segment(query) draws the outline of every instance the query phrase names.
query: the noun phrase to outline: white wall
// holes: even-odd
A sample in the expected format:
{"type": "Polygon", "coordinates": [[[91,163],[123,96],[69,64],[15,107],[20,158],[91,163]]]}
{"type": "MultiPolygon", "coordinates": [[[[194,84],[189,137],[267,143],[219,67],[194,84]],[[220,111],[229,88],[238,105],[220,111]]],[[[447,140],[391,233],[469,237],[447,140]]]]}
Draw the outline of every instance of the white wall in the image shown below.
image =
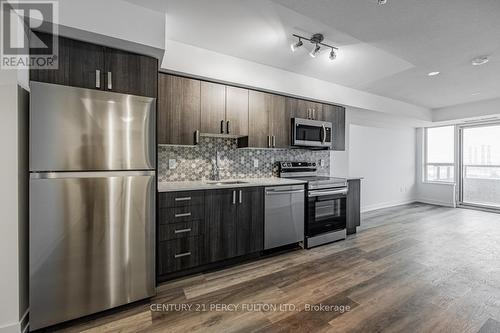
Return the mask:
{"type": "Polygon", "coordinates": [[[415,180],[416,182],[415,158],[416,136],[414,127],[377,127],[350,123],[349,128],[349,160],[348,164],[349,176],[357,176],[364,177],[361,184],[361,210],[366,211],[413,202],[416,196],[415,180]]]}
{"type": "Polygon", "coordinates": [[[219,53],[171,40],[167,40],[168,47],[161,67],[170,71],[190,74],[196,76],[235,83],[252,87],[257,87],[268,90],[339,104],[386,113],[392,115],[427,121],[431,121],[431,111],[421,107],[384,97],[368,93],[298,74],[219,53]]]}
{"type": "MultiPolygon", "coordinates": [[[[2,154],[2,163],[0,163],[0,208],[1,215],[0,230],[0,333],[20,332],[21,328],[20,322],[28,308],[28,268],[27,219],[28,215],[27,198],[27,150],[25,145],[27,138],[27,123],[25,122],[27,114],[27,92],[22,88],[28,88],[28,70],[0,69],[0,95],[1,107],[0,112],[2,119],[0,123],[0,150],[2,154]]],[[[16,35],[13,38],[26,38],[26,36],[16,35]]],[[[0,10],[0,15],[4,14],[0,10]]]]}
{"type": "Polygon", "coordinates": [[[500,117],[500,98],[498,99],[492,99],[469,103],[462,104],[433,110],[433,121],[436,122],[456,122],[455,123],[464,119],[486,118],[495,117],[500,117]]]}

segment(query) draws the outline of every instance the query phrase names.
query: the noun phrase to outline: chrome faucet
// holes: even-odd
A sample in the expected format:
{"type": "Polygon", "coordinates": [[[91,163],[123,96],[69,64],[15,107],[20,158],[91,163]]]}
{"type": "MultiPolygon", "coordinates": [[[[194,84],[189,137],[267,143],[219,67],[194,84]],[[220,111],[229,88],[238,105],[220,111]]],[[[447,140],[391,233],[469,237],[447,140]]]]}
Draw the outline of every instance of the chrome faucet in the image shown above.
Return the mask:
{"type": "Polygon", "coordinates": [[[213,165],[212,176],[212,180],[217,181],[221,180],[220,179],[219,168],[219,151],[217,148],[215,151],[215,159],[213,165]]]}

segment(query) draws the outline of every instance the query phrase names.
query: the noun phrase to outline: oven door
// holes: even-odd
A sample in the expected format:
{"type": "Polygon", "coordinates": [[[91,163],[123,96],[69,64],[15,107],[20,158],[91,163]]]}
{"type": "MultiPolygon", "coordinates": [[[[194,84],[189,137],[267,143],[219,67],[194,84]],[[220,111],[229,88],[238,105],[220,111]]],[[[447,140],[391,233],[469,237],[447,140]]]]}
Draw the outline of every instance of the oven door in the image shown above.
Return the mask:
{"type": "Polygon", "coordinates": [[[323,147],[327,148],[332,146],[332,124],[328,122],[319,121],[306,119],[293,118],[292,125],[293,140],[292,145],[295,146],[302,146],[323,147]]]}
{"type": "Polygon", "coordinates": [[[308,203],[306,229],[306,235],[310,237],[329,232],[345,229],[346,227],[346,206],[347,188],[340,189],[316,190],[308,192],[308,203]]]}

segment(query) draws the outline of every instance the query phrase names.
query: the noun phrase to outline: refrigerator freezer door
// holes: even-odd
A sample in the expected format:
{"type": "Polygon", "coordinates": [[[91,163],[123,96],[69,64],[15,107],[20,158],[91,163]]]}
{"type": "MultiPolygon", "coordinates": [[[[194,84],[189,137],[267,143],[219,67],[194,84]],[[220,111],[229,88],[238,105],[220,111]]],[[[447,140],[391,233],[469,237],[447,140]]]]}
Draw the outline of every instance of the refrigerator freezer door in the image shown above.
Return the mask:
{"type": "Polygon", "coordinates": [[[75,171],[98,170],[143,170],[155,168],[156,131],[155,126],[156,100],[151,98],[87,89],[31,81],[30,120],[30,171],[75,171]]]}
{"type": "Polygon", "coordinates": [[[29,261],[30,289],[30,329],[37,329],[145,298],[155,294],[155,210],[156,178],[153,171],[114,174],[110,172],[45,174],[32,174],[30,181],[30,238],[29,261]]]}

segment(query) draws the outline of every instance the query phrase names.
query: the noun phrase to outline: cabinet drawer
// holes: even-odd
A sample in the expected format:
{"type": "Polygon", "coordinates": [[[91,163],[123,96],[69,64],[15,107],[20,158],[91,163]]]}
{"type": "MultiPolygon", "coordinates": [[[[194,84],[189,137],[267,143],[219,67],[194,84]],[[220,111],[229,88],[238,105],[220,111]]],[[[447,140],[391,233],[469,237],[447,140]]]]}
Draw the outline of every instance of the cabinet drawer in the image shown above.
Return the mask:
{"type": "Polygon", "coordinates": [[[204,205],[198,205],[196,206],[172,207],[168,208],[164,208],[160,209],[159,216],[159,223],[162,224],[174,223],[185,222],[203,219],[204,217],[204,205]]]}
{"type": "Polygon", "coordinates": [[[160,193],[159,200],[159,208],[176,207],[180,207],[200,205],[204,204],[205,195],[204,191],[189,191],[185,192],[176,192],[160,193]]]}
{"type": "Polygon", "coordinates": [[[192,221],[180,223],[174,223],[162,225],[159,226],[159,241],[173,240],[174,239],[190,237],[198,236],[203,233],[200,227],[203,221],[196,220],[192,221]]]}
{"type": "Polygon", "coordinates": [[[169,273],[197,266],[203,263],[203,259],[201,258],[204,238],[201,236],[199,237],[195,237],[181,238],[169,241],[161,242],[159,243],[158,260],[158,271],[160,275],[169,273]]]}

